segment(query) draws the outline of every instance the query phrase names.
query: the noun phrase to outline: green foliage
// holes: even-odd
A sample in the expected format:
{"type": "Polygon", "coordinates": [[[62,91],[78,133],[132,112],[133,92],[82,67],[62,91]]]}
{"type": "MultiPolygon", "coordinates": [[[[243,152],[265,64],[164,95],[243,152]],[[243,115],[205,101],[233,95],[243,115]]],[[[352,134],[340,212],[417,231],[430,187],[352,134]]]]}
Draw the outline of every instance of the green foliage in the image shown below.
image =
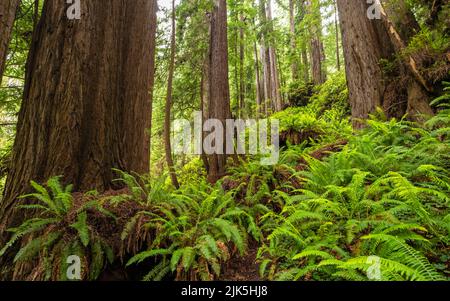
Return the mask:
{"type": "Polygon", "coordinates": [[[447,251],[450,240],[448,223],[450,195],[449,158],[450,142],[448,136],[439,134],[450,124],[443,117],[446,113],[442,112],[422,126],[404,121],[378,121],[373,119],[368,122],[369,127],[354,137],[349,137],[349,144],[341,151],[321,160],[305,156],[308,168],[297,174],[304,179],[304,186],[284,196],[285,203],[280,213],[269,212],[262,218],[262,229],[270,229],[267,241],[259,250],[259,256],[262,263],[260,271],[261,275],[270,279],[291,280],[331,280],[367,280],[373,268],[373,259],[377,257],[381,280],[448,280],[448,272],[443,271],[446,261],[436,264],[447,251]],[[437,120],[441,121],[437,127],[437,120]]]}
{"type": "Polygon", "coordinates": [[[310,83],[306,83],[306,84],[301,81],[298,80],[293,82],[289,85],[288,92],[289,101],[290,105],[295,107],[306,106],[309,102],[309,101],[313,94],[314,84],[310,83]]]}
{"type": "Polygon", "coordinates": [[[141,252],[130,259],[126,265],[137,264],[151,257],[158,257],[160,263],[153,267],[143,279],[148,280],[160,280],[172,273],[176,273],[176,279],[193,280],[197,279],[210,280],[220,277],[221,264],[229,259],[235,248],[242,256],[247,248],[247,232],[258,238],[259,233],[252,216],[235,204],[231,193],[226,193],[219,187],[210,187],[205,182],[195,184],[185,185],[179,191],[175,191],[166,202],[153,203],[140,213],[148,218],[144,226],[155,231],[154,238],[147,251],[141,252]]]}
{"type": "Polygon", "coordinates": [[[178,179],[182,186],[183,185],[187,185],[201,182],[202,181],[206,178],[206,170],[202,161],[199,157],[196,157],[188,162],[188,163],[183,165],[180,172],[178,174],[178,179]]]}
{"type": "Polygon", "coordinates": [[[33,279],[50,280],[66,280],[67,262],[67,256],[76,255],[81,258],[83,279],[96,280],[108,260],[111,264],[113,259],[111,247],[94,231],[88,220],[89,214],[95,212],[112,216],[109,212],[102,208],[97,201],[91,201],[77,207],[74,203],[71,184],[65,187],[61,185],[59,176],[48,179],[45,187],[33,181],[31,185],[35,191],[20,198],[28,202],[17,207],[32,213],[35,217],[27,219],[19,227],[7,229],[11,234],[11,239],[0,251],[0,256],[4,256],[7,252],[11,248],[17,243],[23,242],[20,249],[14,257],[15,265],[26,264],[30,261],[37,261],[33,274],[33,279]]]}

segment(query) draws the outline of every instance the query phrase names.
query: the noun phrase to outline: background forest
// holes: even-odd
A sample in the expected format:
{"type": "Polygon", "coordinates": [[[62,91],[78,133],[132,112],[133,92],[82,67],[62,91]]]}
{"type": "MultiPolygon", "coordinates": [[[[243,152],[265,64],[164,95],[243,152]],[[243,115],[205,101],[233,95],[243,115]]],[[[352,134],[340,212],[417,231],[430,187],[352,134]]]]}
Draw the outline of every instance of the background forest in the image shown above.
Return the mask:
{"type": "Polygon", "coordinates": [[[262,0],[160,0],[106,1],[0,0],[0,189],[0,280],[336,280],[445,281],[450,279],[450,8],[449,0],[262,0]],[[280,120],[280,158],[276,165],[261,165],[259,155],[198,155],[176,154],[171,143],[173,119],[191,119],[195,111],[201,111],[203,119],[216,118],[222,121],[231,118],[280,120]],[[80,259],[80,275],[68,273],[73,255],[80,259]]]}

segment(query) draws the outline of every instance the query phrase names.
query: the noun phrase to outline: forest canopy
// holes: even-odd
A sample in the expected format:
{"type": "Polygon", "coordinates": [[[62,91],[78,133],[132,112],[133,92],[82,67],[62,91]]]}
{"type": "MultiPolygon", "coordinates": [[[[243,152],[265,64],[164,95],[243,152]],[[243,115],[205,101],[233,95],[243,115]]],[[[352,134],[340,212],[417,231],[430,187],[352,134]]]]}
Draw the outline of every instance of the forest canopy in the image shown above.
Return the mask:
{"type": "Polygon", "coordinates": [[[2,0],[0,4],[0,247],[0,280],[186,280],[393,281],[449,281],[450,272],[450,5],[448,0],[140,0],[128,1],[88,0],[2,0]]]}

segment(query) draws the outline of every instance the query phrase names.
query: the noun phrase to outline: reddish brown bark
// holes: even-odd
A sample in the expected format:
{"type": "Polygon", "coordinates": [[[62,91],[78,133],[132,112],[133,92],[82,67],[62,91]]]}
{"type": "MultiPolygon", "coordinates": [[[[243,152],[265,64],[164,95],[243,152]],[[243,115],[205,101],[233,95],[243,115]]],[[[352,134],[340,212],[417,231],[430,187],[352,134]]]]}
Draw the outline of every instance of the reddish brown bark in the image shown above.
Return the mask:
{"type": "Polygon", "coordinates": [[[153,85],[156,20],[156,0],[136,0],[132,2],[98,0],[81,2],[82,20],[69,20],[66,16],[66,4],[58,1],[45,1],[41,19],[35,31],[28,61],[23,101],[19,116],[10,169],[5,187],[4,196],[0,204],[0,234],[11,224],[18,224],[23,217],[12,211],[16,198],[27,191],[30,180],[42,182],[55,175],[63,175],[65,182],[74,184],[74,188],[79,191],[95,189],[102,191],[112,187],[113,173],[112,168],[143,173],[149,170],[149,136],[146,132],[150,126],[151,90],[153,85]]]}
{"type": "MultiPolygon", "coordinates": [[[[227,51],[228,47],[227,34],[227,5],[226,0],[215,0],[211,21],[210,63],[210,72],[209,85],[210,93],[208,109],[208,117],[220,120],[223,124],[225,130],[225,120],[231,118],[230,103],[230,97],[228,75],[228,55],[227,51]]],[[[226,169],[226,160],[227,156],[224,154],[213,154],[208,157],[208,163],[209,167],[208,174],[208,180],[213,183],[225,175],[226,169]]],[[[226,138],[224,129],[224,143],[223,147],[225,153],[226,138]]]]}
{"type": "MultiPolygon", "coordinates": [[[[358,127],[363,125],[357,121],[365,118],[378,107],[383,108],[387,116],[402,117],[406,112],[413,119],[420,113],[432,114],[428,104],[428,96],[425,89],[426,85],[414,65],[414,60],[411,58],[403,62],[397,62],[396,71],[392,74],[388,74],[382,69],[382,60],[394,62],[394,55],[403,49],[406,43],[401,36],[407,37],[412,35],[405,30],[398,30],[390,19],[399,19],[395,15],[387,16],[382,9],[381,19],[370,20],[367,16],[368,4],[363,0],[356,1],[344,0],[337,0],[340,16],[346,66],[346,72],[354,121],[354,125],[358,127]]],[[[390,9],[391,14],[395,14],[395,10],[390,9]]]]}

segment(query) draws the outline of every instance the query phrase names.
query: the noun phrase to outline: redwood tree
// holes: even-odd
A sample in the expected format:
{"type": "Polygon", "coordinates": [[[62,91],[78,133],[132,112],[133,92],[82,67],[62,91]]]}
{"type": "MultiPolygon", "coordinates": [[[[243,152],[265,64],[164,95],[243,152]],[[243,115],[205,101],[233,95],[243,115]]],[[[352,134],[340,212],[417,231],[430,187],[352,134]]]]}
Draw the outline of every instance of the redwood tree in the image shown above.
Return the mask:
{"type": "MultiPolygon", "coordinates": [[[[225,120],[231,118],[230,103],[229,81],[228,74],[228,60],[227,21],[227,5],[226,0],[215,0],[213,11],[211,18],[210,60],[209,93],[208,117],[220,120],[225,128],[225,120]]],[[[208,181],[215,182],[221,177],[225,175],[226,161],[226,154],[213,154],[208,156],[208,181]]],[[[223,147],[225,152],[226,139],[225,130],[223,131],[224,143],[223,147]]]]}
{"type": "Polygon", "coordinates": [[[102,191],[112,188],[113,168],[141,173],[147,172],[149,167],[149,136],[146,131],[150,127],[151,101],[151,90],[153,85],[156,20],[156,0],[115,1],[97,0],[93,1],[81,1],[81,20],[69,20],[66,15],[67,6],[61,1],[45,1],[40,21],[34,34],[27,65],[23,102],[18,118],[17,133],[12,153],[11,164],[5,187],[4,196],[0,204],[0,233],[4,234],[5,229],[22,221],[23,217],[13,209],[17,197],[27,191],[30,180],[42,182],[53,176],[62,175],[65,182],[74,184],[75,190],[80,191],[95,189],[102,191]]]}
{"type": "Polygon", "coordinates": [[[423,83],[418,82],[420,76],[409,62],[396,62],[393,56],[401,50],[401,45],[406,41],[401,41],[401,37],[384,14],[380,19],[369,19],[367,13],[370,5],[364,0],[337,0],[338,8],[340,17],[348,86],[355,127],[362,126],[357,120],[367,118],[369,114],[375,111],[376,107],[382,107],[388,116],[399,117],[408,112],[412,117],[418,113],[433,113],[429,107],[427,94],[423,83]],[[395,70],[390,74],[386,73],[382,66],[382,61],[389,61],[397,64],[395,70]]]}

